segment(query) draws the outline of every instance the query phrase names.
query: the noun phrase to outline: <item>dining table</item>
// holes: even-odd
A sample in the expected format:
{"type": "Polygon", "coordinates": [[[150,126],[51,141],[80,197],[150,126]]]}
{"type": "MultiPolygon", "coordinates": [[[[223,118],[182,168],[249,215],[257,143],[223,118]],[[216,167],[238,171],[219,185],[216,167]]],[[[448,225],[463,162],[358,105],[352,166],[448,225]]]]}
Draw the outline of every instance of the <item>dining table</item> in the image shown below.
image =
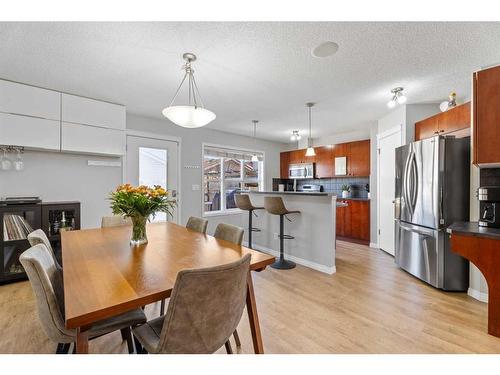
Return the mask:
{"type": "Polygon", "coordinates": [[[251,254],[250,270],[247,277],[247,291],[246,304],[253,344],[254,352],[258,354],[264,353],[263,342],[259,322],[251,271],[261,271],[276,260],[273,256],[205,234],[200,233],[171,222],[149,223],[146,227],[148,243],[134,247],[130,242],[132,227],[128,225],[95,229],[89,229],[61,232],[62,261],[63,265],[65,322],[67,328],[76,330],[75,348],[77,353],[88,353],[89,339],[89,330],[96,322],[169,298],[175,283],[178,272],[185,269],[196,269],[216,266],[233,262],[243,257],[247,253],[251,254]]]}

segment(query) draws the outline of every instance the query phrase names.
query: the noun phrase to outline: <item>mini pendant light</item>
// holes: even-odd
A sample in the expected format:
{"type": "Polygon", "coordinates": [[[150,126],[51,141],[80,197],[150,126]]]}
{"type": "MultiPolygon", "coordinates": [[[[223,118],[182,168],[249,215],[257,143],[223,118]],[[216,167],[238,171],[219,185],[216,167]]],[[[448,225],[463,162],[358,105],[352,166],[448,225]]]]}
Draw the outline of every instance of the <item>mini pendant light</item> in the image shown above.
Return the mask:
{"type": "Polygon", "coordinates": [[[196,56],[191,53],[184,53],[183,57],[186,62],[183,68],[185,72],[184,76],[169,106],[162,110],[162,114],[175,124],[187,128],[196,128],[204,126],[214,120],[216,116],[212,111],[205,109],[194,77],[194,71],[190,64],[196,60],[196,56]],[[186,78],[188,79],[188,105],[173,105],[174,102],[186,78]]]}
{"type": "Polygon", "coordinates": [[[316,155],[313,147],[312,132],[312,124],[311,113],[311,109],[314,105],[315,104],[310,102],[305,104],[308,108],[309,122],[309,132],[308,143],[308,147],[306,151],[305,156],[309,157],[314,156],[316,155]]]}
{"type": "Polygon", "coordinates": [[[258,162],[259,160],[259,159],[255,152],[256,146],[256,129],[258,121],[259,120],[252,120],[253,126],[253,130],[254,148],[254,153],[251,159],[252,162],[258,162]]]}

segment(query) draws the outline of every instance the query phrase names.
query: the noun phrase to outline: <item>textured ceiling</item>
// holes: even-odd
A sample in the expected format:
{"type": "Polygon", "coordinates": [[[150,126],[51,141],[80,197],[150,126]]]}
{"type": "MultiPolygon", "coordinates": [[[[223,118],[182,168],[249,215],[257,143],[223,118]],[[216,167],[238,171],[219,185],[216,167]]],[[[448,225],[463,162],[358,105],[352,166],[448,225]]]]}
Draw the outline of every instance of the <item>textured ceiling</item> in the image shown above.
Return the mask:
{"type": "Polygon", "coordinates": [[[170,101],[182,77],[182,53],[188,51],[198,54],[198,60],[194,65],[196,79],[206,106],[217,114],[217,118],[209,127],[224,131],[248,135],[252,132],[251,119],[259,119],[258,137],[287,142],[291,130],[300,129],[304,133],[307,128],[307,114],[304,103],[308,101],[318,102],[313,111],[313,137],[362,129],[388,112],[386,105],[390,89],[396,86],[404,86],[410,103],[438,102],[445,99],[450,90],[456,90],[459,97],[469,97],[471,73],[475,69],[500,62],[500,23],[436,23],[310,22],[188,23],[0,23],[0,77],[119,103],[126,105],[129,112],[163,119],[161,111],[170,101]],[[339,51],[331,57],[320,60],[311,56],[310,49],[327,39],[339,43],[339,51]]]}

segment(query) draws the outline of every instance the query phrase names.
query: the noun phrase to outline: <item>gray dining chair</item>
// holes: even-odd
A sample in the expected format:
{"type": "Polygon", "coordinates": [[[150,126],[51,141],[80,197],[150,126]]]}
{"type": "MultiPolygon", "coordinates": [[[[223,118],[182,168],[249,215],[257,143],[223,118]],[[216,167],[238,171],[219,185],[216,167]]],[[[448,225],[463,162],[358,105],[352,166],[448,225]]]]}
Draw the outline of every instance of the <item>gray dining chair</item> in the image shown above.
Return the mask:
{"type": "Polygon", "coordinates": [[[186,224],[186,228],[193,230],[200,233],[205,234],[207,230],[208,222],[208,220],[192,216],[188,219],[188,220],[186,224]]]}
{"type": "Polygon", "coordinates": [[[127,217],[125,218],[119,215],[114,215],[112,216],[103,216],[101,222],[101,228],[112,227],[123,226],[128,225],[132,225],[132,221],[131,218],[127,217]]]}
{"type": "MultiPolygon", "coordinates": [[[[68,353],[70,346],[76,339],[76,329],[66,329],[64,311],[64,294],[62,270],[57,268],[54,260],[46,246],[38,243],[22,253],[19,259],[27,274],[36,299],[38,315],[43,329],[49,339],[57,343],[57,354],[68,353]]],[[[136,309],[95,323],[89,331],[89,339],[93,339],[117,330],[121,331],[123,339],[127,341],[129,353],[134,353],[134,345],[131,332],[131,328],[148,321],[142,309],[136,309]]]]}
{"type": "MultiPolygon", "coordinates": [[[[221,223],[217,225],[214,235],[214,237],[220,239],[240,245],[242,244],[244,234],[244,230],[241,228],[233,225],[221,223]]],[[[241,347],[241,342],[236,328],[233,334],[235,341],[237,347],[241,347]]],[[[228,341],[226,348],[228,351],[232,351],[228,341]]]]}
{"type": "Polygon", "coordinates": [[[31,246],[34,246],[38,244],[42,244],[46,247],[53,259],[57,269],[62,269],[62,267],[59,263],[57,259],[54,251],[48,238],[45,233],[42,229],[38,229],[28,234],[27,238],[31,246]]]}
{"type": "MultiPolygon", "coordinates": [[[[192,216],[187,220],[186,227],[187,228],[197,232],[204,234],[206,234],[208,224],[208,220],[192,216]]],[[[164,315],[165,311],[165,307],[166,301],[165,299],[161,301],[160,310],[160,315],[164,315]]]]}
{"type": "Polygon", "coordinates": [[[245,305],[247,289],[247,279],[250,263],[250,253],[232,263],[203,269],[183,270],[178,273],[167,309],[166,315],[157,318],[137,327],[132,329],[138,353],[205,354],[213,353],[225,345],[228,352],[228,340],[240,322],[245,305]]]}

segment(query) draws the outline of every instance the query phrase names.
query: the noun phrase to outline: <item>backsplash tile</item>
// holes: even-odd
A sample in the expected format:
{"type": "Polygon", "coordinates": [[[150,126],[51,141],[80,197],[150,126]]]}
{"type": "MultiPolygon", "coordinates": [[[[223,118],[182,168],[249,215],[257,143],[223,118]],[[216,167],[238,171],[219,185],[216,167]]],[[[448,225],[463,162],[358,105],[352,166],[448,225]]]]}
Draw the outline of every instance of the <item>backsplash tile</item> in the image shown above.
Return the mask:
{"type": "Polygon", "coordinates": [[[318,179],[311,179],[297,180],[297,186],[299,187],[303,185],[312,184],[324,186],[323,187],[324,192],[334,193],[340,196],[342,192],[341,187],[345,184],[351,186],[351,192],[350,197],[355,198],[367,198],[367,192],[365,187],[369,182],[369,177],[344,177],[342,178],[318,179]]]}

